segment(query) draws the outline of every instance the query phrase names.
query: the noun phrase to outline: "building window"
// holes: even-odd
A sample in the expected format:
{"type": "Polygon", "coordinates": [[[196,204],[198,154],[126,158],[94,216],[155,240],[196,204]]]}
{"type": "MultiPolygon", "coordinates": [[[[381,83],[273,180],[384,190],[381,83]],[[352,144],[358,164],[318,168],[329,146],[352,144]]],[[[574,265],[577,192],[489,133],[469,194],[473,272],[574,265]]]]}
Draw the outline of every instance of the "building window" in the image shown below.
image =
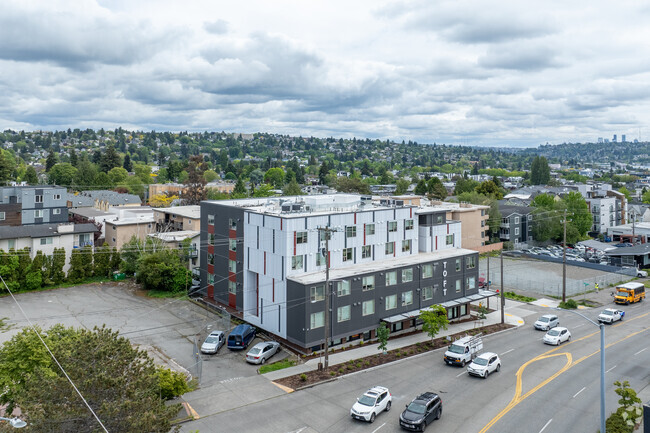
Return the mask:
{"type": "MultiPolygon", "coordinates": [[[[208,244],[211,245],[215,245],[215,235],[212,233],[211,232],[208,236],[208,244]]],[[[115,226],[113,226],[113,227],[115,231],[115,226]]]]}
{"type": "Polygon", "coordinates": [[[5,212],[0,212],[0,221],[4,221],[6,217],[5,214],[5,212]]]}
{"type": "Polygon", "coordinates": [[[207,221],[208,225],[214,225],[215,220],[215,216],[209,214],[207,218],[207,221]]]}
{"type": "Polygon", "coordinates": [[[229,221],[229,226],[230,230],[236,230],[237,228],[237,220],[232,218],[230,218],[229,221]]]}
{"type": "Polygon", "coordinates": [[[412,304],[413,302],[413,291],[406,291],[408,292],[403,292],[401,295],[402,302],[402,306],[407,306],[412,304]]]}
{"type": "Polygon", "coordinates": [[[309,234],[305,231],[301,232],[297,232],[296,235],[296,243],[299,244],[306,244],[308,239],[307,234],[309,234]]]}
{"type": "Polygon", "coordinates": [[[229,239],[229,250],[234,252],[235,250],[236,252],[236,247],[237,243],[236,239],[229,239]]]}
{"type": "Polygon", "coordinates": [[[412,240],[411,239],[407,239],[402,241],[402,252],[410,252],[411,250],[411,244],[412,240]]]}
{"type": "Polygon", "coordinates": [[[316,266],[323,266],[326,264],[325,261],[325,256],[320,252],[318,252],[316,256],[316,266]]]}
{"type": "Polygon", "coordinates": [[[519,228],[517,228],[519,227],[515,228],[515,235],[519,235],[519,228]]]}
{"type": "Polygon", "coordinates": [[[53,242],[51,237],[47,237],[49,238],[41,238],[40,241],[40,245],[51,245],[52,243],[53,242]]]}
{"type": "Polygon", "coordinates": [[[436,219],[437,224],[443,224],[443,217],[442,215],[438,215],[437,214],[436,219]]]}
{"type": "Polygon", "coordinates": [[[356,226],[346,226],[346,236],[347,238],[351,238],[356,237],[356,226]]]}
{"type": "Polygon", "coordinates": [[[397,283],[397,273],[396,271],[386,272],[386,286],[396,285],[397,283]]]}
{"type": "Polygon", "coordinates": [[[321,285],[320,286],[312,287],[310,289],[310,298],[311,302],[315,302],[324,300],[325,296],[324,291],[324,287],[325,286],[321,285]]]}
{"type": "Polygon", "coordinates": [[[292,270],[296,270],[304,268],[303,267],[303,257],[302,255],[292,256],[292,270]]]}
{"type": "Polygon", "coordinates": [[[402,283],[410,282],[413,281],[413,269],[411,268],[407,268],[409,269],[403,269],[402,272],[402,283]]]}
{"type": "Polygon", "coordinates": [[[405,220],[405,230],[412,230],[414,227],[414,221],[412,220],[405,220]]]}
{"type": "Polygon", "coordinates": [[[35,195],[35,200],[34,198],[35,203],[43,203],[43,195],[35,195]]]}
{"type": "Polygon", "coordinates": [[[362,315],[365,316],[374,314],[375,310],[375,303],[374,299],[372,300],[364,301],[362,304],[362,315]]]}
{"type": "Polygon", "coordinates": [[[397,230],[397,221],[389,221],[388,224],[388,232],[396,232],[397,230]]]}
{"type": "Polygon", "coordinates": [[[397,306],[397,295],[390,295],[385,297],[386,301],[385,308],[387,310],[395,309],[397,306]]]}
{"type": "Polygon", "coordinates": [[[352,260],[353,256],[353,249],[351,248],[344,248],[343,251],[342,258],[343,262],[350,261],[352,260]]]}
{"type": "Polygon", "coordinates": [[[457,258],[455,262],[455,268],[458,273],[461,269],[461,259],[459,258],[457,258]]]}
{"type": "Polygon", "coordinates": [[[373,290],[374,289],[375,281],[375,277],[373,276],[366,276],[362,278],[362,290],[365,291],[373,290]]]}
{"type": "Polygon", "coordinates": [[[433,265],[431,264],[426,264],[422,266],[422,278],[431,278],[433,275],[433,265]]]}
{"type": "Polygon", "coordinates": [[[369,258],[371,257],[372,253],[371,246],[369,245],[367,245],[362,247],[362,259],[369,258]]]}
{"type": "Polygon", "coordinates": [[[483,208],[481,211],[481,216],[485,216],[485,211],[483,208]]]}
{"type": "Polygon", "coordinates": [[[61,209],[57,208],[58,209],[53,209],[53,215],[60,215],[61,213],[61,209]]]}
{"type": "Polygon", "coordinates": [[[209,253],[208,252],[207,259],[209,265],[214,265],[214,255],[209,253]]]}
{"type": "Polygon", "coordinates": [[[236,267],[236,261],[234,260],[229,260],[229,272],[231,273],[235,273],[237,272],[236,267]]]}
{"type": "Polygon", "coordinates": [[[214,280],[215,280],[214,274],[208,274],[208,284],[210,285],[214,284],[214,280]]]}
{"type": "Polygon", "coordinates": [[[236,294],[236,282],[230,281],[228,281],[228,290],[230,294],[236,294]]]}
{"type": "Polygon", "coordinates": [[[351,307],[352,306],[348,305],[346,306],[338,307],[337,312],[337,321],[340,322],[349,321],[351,317],[351,307]]]}
{"type": "Polygon", "coordinates": [[[315,313],[312,313],[310,317],[310,329],[316,329],[324,326],[324,313],[323,311],[315,313]]]}
{"type": "Polygon", "coordinates": [[[366,234],[367,235],[374,235],[375,233],[375,224],[368,224],[365,226],[366,234]]]}
{"type": "Polygon", "coordinates": [[[481,223],[481,227],[484,227],[485,225],[485,220],[482,220],[481,223]]]}
{"type": "Polygon", "coordinates": [[[43,218],[43,210],[35,210],[34,213],[34,217],[37,218],[43,218]]]}
{"type": "Polygon", "coordinates": [[[515,224],[519,224],[519,217],[515,217],[515,224]]]}
{"type": "Polygon", "coordinates": [[[61,195],[59,194],[54,194],[53,196],[53,200],[59,200],[61,199],[61,195]]]}
{"type": "Polygon", "coordinates": [[[346,280],[343,280],[338,282],[337,289],[337,296],[340,297],[350,295],[351,291],[351,285],[350,281],[346,280]]]}
{"type": "Polygon", "coordinates": [[[385,254],[388,255],[392,255],[394,254],[394,250],[395,242],[387,242],[385,246],[385,254]]]}
{"type": "Polygon", "coordinates": [[[8,250],[15,249],[15,244],[16,240],[14,239],[9,239],[8,242],[8,250]]]}
{"type": "Polygon", "coordinates": [[[467,277],[466,287],[468,290],[471,289],[475,289],[476,285],[475,281],[475,277],[469,277],[468,279],[467,277]]]}
{"type": "Polygon", "coordinates": [[[461,280],[459,279],[457,280],[456,281],[456,293],[460,293],[461,291],[461,280]]]}
{"type": "Polygon", "coordinates": [[[467,257],[467,262],[466,268],[469,269],[474,269],[476,266],[476,257],[474,256],[469,256],[471,257],[467,257]]]}
{"type": "Polygon", "coordinates": [[[446,236],[446,245],[453,245],[454,243],[454,234],[451,234],[446,236]]]}
{"type": "Polygon", "coordinates": [[[423,300],[431,300],[433,297],[433,287],[424,287],[422,290],[422,294],[423,300]]]}

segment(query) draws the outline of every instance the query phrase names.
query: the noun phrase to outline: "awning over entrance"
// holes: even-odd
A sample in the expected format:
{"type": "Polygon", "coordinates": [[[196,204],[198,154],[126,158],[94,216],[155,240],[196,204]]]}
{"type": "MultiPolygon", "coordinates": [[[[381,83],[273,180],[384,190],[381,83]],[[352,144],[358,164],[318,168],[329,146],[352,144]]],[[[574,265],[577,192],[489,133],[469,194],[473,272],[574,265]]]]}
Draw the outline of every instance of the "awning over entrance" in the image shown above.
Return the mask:
{"type": "MultiPolygon", "coordinates": [[[[440,305],[447,309],[459,305],[482,300],[494,296],[498,295],[496,292],[488,290],[479,290],[478,294],[471,295],[442,303],[440,305]]],[[[417,317],[420,315],[420,310],[419,309],[397,314],[380,320],[387,323],[395,323],[417,317]]]]}

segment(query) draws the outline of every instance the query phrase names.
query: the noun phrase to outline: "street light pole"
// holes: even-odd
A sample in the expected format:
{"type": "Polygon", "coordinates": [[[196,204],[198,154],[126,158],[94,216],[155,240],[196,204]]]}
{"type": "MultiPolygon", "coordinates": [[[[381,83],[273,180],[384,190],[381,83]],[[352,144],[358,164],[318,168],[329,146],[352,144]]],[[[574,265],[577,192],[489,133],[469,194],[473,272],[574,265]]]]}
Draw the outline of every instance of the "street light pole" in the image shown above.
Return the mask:
{"type": "Polygon", "coordinates": [[[16,417],[14,418],[10,418],[0,417],[0,420],[9,422],[12,427],[17,428],[22,428],[26,426],[27,424],[26,422],[16,417]]]}
{"type": "Polygon", "coordinates": [[[319,227],[319,236],[323,231],[325,234],[325,245],[324,252],[326,268],[325,271],[325,302],[324,323],[325,331],[324,354],[324,368],[328,369],[328,348],[330,336],[330,306],[331,290],[329,286],[329,273],[330,269],[329,252],[329,243],[330,233],[338,231],[329,227],[319,227]]]}
{"type": "Polygon", "coordinates": [[[564,210],[563,225],[563,275],[562,296],[562,302],[566,302],[566,209],[564,210]]]}
{"type": "Polygon", "coordinates": [[[605,350],[604,327],[604,323],[597,323],[582,314],[572,310],[566,310],[559,308],[554,308],[557,310],[566,311],[578,315],[582,317],[600,329],[600,354],[601,352],[600,361],[601,366],[600,377],[600,419],[601,423],[600,432],[605,433],[606,431],[605,402],[605,350]]]}

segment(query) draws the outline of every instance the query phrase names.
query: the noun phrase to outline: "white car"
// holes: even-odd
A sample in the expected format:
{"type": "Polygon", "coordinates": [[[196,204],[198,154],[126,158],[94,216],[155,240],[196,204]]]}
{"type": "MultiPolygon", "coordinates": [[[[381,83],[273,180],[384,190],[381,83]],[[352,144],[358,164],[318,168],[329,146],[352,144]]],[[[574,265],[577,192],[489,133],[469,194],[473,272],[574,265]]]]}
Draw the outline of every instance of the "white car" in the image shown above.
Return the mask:
{"type": "Polygon", "coordinates": [[[559,319],[557,315],[548,314],[540,317],[534,324],[534,328],[540,330],[547,331],[559,325],[559,319]]]}
{"type": "Polygon", "coordinates": [[[350,411],[350,415],[354,418],[372,423],[380,412],[390,410],[392,401],[392,397],[388,389],[382,386],[375,386],[362,395],[353,406],[350,411]]]}
{"type": "Polygon", "coordinates": [[[212,331],[208,336],[204,342],[201,347],[201,352],[208,354],[216,354],[221,346],[225,343],[225,336],[224,332],[220,331],[212,331]]]}
{"type": "Polygon", "coordinates": [[[622,320],[626,312],[617,309],[607,308],[603,312],[599,314],[598,319],[599,322],[607,323],[611,323],[622,320]]]}
{"type": "Polygon", "coordinates": [[[548,331],[543,338],[543,342],[547,344],[555,345],[559,345],[565,341],[570,341],[571,335],[567,328],[561,327],[555,327],[548,331]]]}
{"type": "Polygon", "coordinates": [[[486,352],[476,357],[467,368],[467,370],[470,375],[477,376],[484,378],[487,378],[490,373],[495,372],[499,372],[501,364],[500,359],[496,353],[486,352]]]}
{"type": "Polygon", "coordinates": [[[252,347],[246,355],[246,361],[250,363],[257,364],[264,364],[266,361],[268,359],[275,354],[280,350],[280,343],[273,341],[267,342],[261,342],[252,347]]]}

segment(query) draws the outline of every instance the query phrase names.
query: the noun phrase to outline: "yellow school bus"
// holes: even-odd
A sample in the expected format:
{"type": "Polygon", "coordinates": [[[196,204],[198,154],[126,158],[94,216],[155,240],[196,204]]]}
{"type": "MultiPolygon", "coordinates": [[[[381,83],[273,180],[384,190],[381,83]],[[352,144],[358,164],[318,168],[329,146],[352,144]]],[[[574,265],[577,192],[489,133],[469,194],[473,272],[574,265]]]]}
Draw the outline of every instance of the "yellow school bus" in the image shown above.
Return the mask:
{"type": "Polygon", "coordinates": [[[642,283],[630,282],[616,286],[616,292],[614,295],[614,299],[615,303],[620,304],[627,304],[642,301],[645,297],[645,287],[642,283]]]}

